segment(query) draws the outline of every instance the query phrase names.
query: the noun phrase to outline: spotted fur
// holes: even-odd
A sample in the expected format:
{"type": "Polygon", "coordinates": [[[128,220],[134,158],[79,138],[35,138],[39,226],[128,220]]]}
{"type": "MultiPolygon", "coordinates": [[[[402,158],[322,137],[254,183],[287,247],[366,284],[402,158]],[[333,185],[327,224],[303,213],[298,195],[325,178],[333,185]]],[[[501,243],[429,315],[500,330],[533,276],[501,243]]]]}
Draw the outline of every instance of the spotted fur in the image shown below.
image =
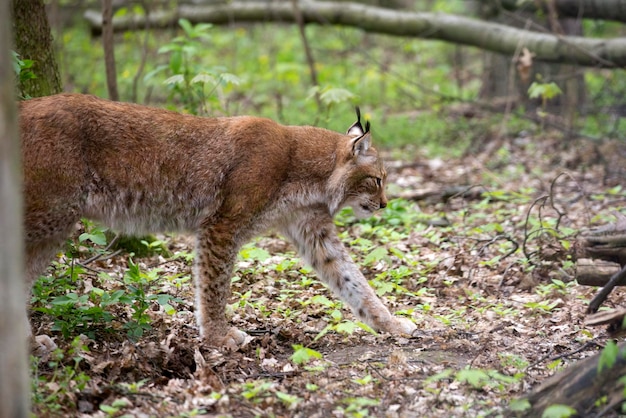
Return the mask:
{"type": "Polygon", "coordinates": [[[317,272],[321,280],[349,305],[357,316],[377,330],[395,333],[411,333],[416,327],[409,319],[393,317],[375,294],[338,238],[332,218],[340,208],[350,205],[358,216],[367,216],[388,203],[384,191],[386,174],[383,164],[371,142],[369,123],[364,130],[359,119],[345,135],[319,128],[284,126],[267,119],[253,117],[201,118],[149,107],[109,101],[86,95],[63,94],[20,102],[20,126],[23,144],[26,252],[28,284],[41,274],[81,217],[87,217],[123,232],[133,234],[161,231],[191,231],[197,234],[197,255],[194,267],[197,318],[201,334],[208,345],[236,347],[244,341],[246,335],[227,324],[224,312],[230,297],[230,280],[236,255],[241,246],[256,235],[270,228],[279,230],[296,245],[299,253],[317,272]]]}

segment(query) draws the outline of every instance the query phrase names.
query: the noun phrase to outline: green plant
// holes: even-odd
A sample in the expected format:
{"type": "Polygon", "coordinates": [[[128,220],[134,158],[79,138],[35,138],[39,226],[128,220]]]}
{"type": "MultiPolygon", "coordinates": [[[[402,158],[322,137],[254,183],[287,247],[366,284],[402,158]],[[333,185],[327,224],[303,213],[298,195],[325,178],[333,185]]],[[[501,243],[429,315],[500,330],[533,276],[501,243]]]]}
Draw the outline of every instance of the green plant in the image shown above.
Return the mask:
{"type": "Polygon", "coordinates": [[[555,404],[547,407],[542,413],[541,418],[567,418],[578,415],[576,409],[566,405],[555,404]]]}
{"type": "Polygon", "coordinates": [[[618,358],[619,354],[619,349],[616,343],[612,340],[608,340],[605,346],[601,352],[599,357],[598,364],[598,373],[600,373],[605,369],[610,369],[614,365],[618,358]]]}
{"type": "Polygon", "coordinates": [[[316,359],[321,359],[323,358],[322,354],[312,349],[297,344],[292,346],[294,350],[294,352],[290,358],[292,362],[299,365],[306,364],[316,359]]]}
{"type": "Polygon", "coordinates": [[[274,383],[262,380],[253,382],[245,383],[242,386],[244,390],[240,393],[244,398],[253,402],[258,403],[262,401],[264,397],[269,396],[269,391],[274,385],[274,383]]]}
{"type": "MultiPolygon", "coordinates": [[[[34,66],[34,61],[29,59],[21,59],[19,54],[15,51],[11,51],[12,61],[13,67],[17,80],[16,84],[20,84],[28,80],[37,78],[36,74],[32,70],[33,64],[34,66]]],[[[20,99],[27,99],[31,97],[29,97],[20,95],[20,99]]]]}
{"type": "Polygon", "coordinates": [[[141,270],[138,264],[134,263],[132,259],[128,259],[128,269],[124,275],[124,282],[127,286],[126,294],[119,300],[132,306],[133,312],[131,316],[131,320],[125,323],[124,327],[127,331],[128,336],[132,339],[137,340],[147,331],[151,329],[151,320],[147,312],[152,302],[155,301],[164,308],[165,312],[169,314],[174,314],[175,310],[171,304],[174,302],[180,302],[181,300],[168,294],[151,294],[152,287],[160,278],[160,269],[154,269],[147,271],[141,270]]]}
{"type": "Polygon", "coordinates": [[[66,352],[58,348],[51,353],[50,358],[45,365],[40,364],[41,360],[35,357],[31,357],[31,372],[33,376],[31,380],[33,411],[39,416],[60,416],[62,410],[75,408],[76,393],[85,389],[90,380],[89,376],[81,370],[81,364],[84,359],[81,355],[90,350],[83,344],[80,337],[75,337],[66,352]]]}
{"type": "Polygon", "coordinates": [[[211,39],[209,31],[213,25],[207,24],[198,24],[194,26],[187,19],[180,19],[178,22],[185,35],[176,37],[159,49],[158,54],[169,54],[169,61],[167,65],[161,65],[146,75],[144,79],[148,81],[161,72],[167,73],[168,77],[164,82],[171,90],[171,97],[181,101],[183,108],[188,112],[194,114],[209,114],[212,106],[219,106],[223,109],[219,96],[220,89],[228,85],[236,85],[240,83],[240,79],[234,75],[226,72],[223,66],[205,67],[199,64],[200,53],[207,49],[206,45],[211,39]]]}
{"type": "Polygon", "coordinates": [[[380,406],[380,400],[364,397],[349,397],[342,400],[342,402],[347,406],[344,408],[340,408],[341,412],[343,412],[346,416],[358,418],[370,416],[369,408],[373,407],[380,406]]]}
{"type": "Polygon", "coordinates": [[[541,98],[541,111],[538,111],[539,116],[543,119],[546,115],[547,102],[552,99],[562,94],[562,91],[556,83],[552,82],[546,83],[541,81],[540,77],[538,81],[534,81],[528,88],[528,94],[530,98],[541,98]]]}

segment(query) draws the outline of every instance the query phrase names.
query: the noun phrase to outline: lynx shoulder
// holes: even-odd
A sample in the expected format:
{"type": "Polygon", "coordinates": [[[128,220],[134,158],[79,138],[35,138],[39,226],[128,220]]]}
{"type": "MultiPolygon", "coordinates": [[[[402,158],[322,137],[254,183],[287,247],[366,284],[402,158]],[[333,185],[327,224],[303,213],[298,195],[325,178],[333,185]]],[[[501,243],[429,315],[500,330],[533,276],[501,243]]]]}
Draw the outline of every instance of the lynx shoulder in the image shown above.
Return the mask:
{"type": "Polygon", "coordinates": [[[252,117],[201,118],[144,106],[109,101],[86,95],[63,94],[20,102],[20,123],[24,172],[26,268],[29,286],[45,269],[82,216],[129,234],[163,231],[191,231],[197,235],[197,254],[194,266],[197,318],[201,334],[208,345],[235,348],[245,340],[245,334],[228,325],[224,311],[230,295],[230,280],[237,251],[246,241],[270,228],[276,229],[294,243],[299,253],[316,271],[320,279],[350,306],[356,316],[377,330],[395,333],[411,333],[416,327],[410,320],[393,316],[374,293],[338,238],[332,218],[341,207],[352,206],[357,215],[366,216],[387,205],[384,191],[386,172],[377,151],[372,147],[369,124],[363,127],[359,119],[343,134],[315,127],[284,126],[267,119],[252,117]]]}

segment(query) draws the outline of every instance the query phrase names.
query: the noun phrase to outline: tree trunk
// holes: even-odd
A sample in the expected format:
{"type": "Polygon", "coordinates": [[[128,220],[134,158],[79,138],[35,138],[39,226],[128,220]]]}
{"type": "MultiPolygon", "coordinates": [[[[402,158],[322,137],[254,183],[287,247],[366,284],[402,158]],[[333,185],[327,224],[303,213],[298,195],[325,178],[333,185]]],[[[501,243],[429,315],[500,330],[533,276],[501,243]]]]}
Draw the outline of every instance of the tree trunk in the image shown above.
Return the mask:
{"type": "MultiPolygon", "coordinates": [[[[626,38],[598,39],[538,33],[460,16],[438,13],[415,13],[403,11],[396,11],[352,3],[336,3],[311,1],[301,3],[300,8],[304,23],[328,24],[351,26],[370,32],[400,36],[442,40],[463,45],[468,45],[512,56],[521,47],[526,47],[534,54],[536,60],[551,62],[563,62],[585,66],[619,67],[626,66],[626,38]]],[[[191,7],[185,5],[171,12],[151,13],[150,26],[154,28],[170,26],[180,18],[186,18],[192,23],[230,24],[234,22],[266,22],[294,23],[296,18],[290,3],[234,2],[224,5],[191,7]]],[[[121,31],[143,28],[146,24],[145,15],[114,19],[114,30],[121,31]]],[[[102,33],[102,17],[100,12],[88,11],[85,15],[95,33],[102,33]]]]}
{"type": "Polygon", "coordinates": [[[23,251],[20,148],[18,139],[15,100],[14,74],[9,53],[10,48],[9,3],[0,0],[0,55],[4,57],[0,62],[0,255],[0,417],[20,418],[29,416],[29,391],[27,361],[26,310],[25,292],[23,290],[23,251]]]}
{"type": "Polygon", "coordinates": [[[55,59],[51,33],[45,10],[43,0],[12,0],[13,25],[15,40],[15,49],[22,59],[29,59],[35,61],[32,70],[37,78],[26,80],[18,86],[23,97],[39,97],[58,93],[62,90],[58,67],[55,59]]]}
{"type": "MultiPolygon", "coordinates": [[[[562,94],[548,101],[544,110],[563,117],[568,125],[568,129],[572,127],[578,113],[584,108],[585,94],[584,74],[574,66],[559,63],[537,62],[533,59],[524,61],[522,48],[519,48],[515,57],[484,51],[484,69],[480,97],[484,99],[503,98],[513,99],[527,109],[533,110],[543,106],[541,99],[530,99],[528,95],[528,89],[533,82],[554,82],[562,89],[562,94]]],[[[571,35],[582,37],[582,21],[573,19],[560,19],[554,13],[545,19],[526,12],[518,12],[514,16],[501,14],[494,17],[491,13],[486,13],[482,7],[479,11],[482,19],[491,19],[498,23],[521,29],[525,27],[544,27],[545,31],[553,33],[558,36],[571,35]]],[[[535,52],[529,51],[530,55],[535,52]]]]}

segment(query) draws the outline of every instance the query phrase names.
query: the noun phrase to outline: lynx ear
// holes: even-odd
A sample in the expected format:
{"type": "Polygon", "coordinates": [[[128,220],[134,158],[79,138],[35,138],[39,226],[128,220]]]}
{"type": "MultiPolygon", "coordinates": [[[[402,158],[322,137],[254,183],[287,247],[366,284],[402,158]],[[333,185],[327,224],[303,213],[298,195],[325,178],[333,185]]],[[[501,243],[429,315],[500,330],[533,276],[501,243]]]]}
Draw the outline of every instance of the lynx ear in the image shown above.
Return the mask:
{"type": "Polygon", "coordinates": [[[356,107],[357,120],[347,131],[347,135],[354,136],[361,136],[368,131],[364,130],[361,124],[361,115],[359,107],[356,107]]]}
{"type": "Polygon", "coordinates": [[[357,157],[366,153],[370,147],[371,143],[371,135],[369,131],[369,123],[366,124],[367,128],[366,132],[362,135],[356,138],[352,142],[352,151],[353,157],[357,157]]]}

